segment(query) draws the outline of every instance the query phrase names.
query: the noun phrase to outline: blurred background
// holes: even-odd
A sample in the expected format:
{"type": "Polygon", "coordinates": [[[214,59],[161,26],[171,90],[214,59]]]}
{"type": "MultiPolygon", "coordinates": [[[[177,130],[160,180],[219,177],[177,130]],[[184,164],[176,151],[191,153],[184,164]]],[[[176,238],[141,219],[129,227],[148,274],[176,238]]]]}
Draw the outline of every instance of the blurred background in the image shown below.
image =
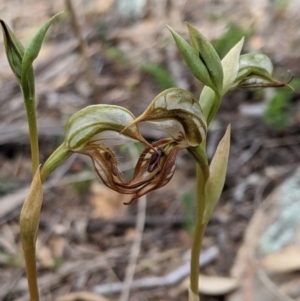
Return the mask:
{"type": "MultiPolygon", "coordinates": [[[[275,78],[284,82],[293,74],[292,87],[259,91],[231,91],[224,97],[219,111],[209,130],[207,150],[211,159],[228,123],[232,124],[232,144],[227,178],[221,199],[208,226],[203,244],[202,278],[200,287],[202,301],[269,300],[300,300],[299,279],[300,259],[298,211],[300,194],[297,190],[300,175],[297,170],[300,160],[300,79],[300,0],[214,0],[71,0],[76,18],[71,18],[67,2],[55,0],[0,0],[0,17],[10,26],[25,46],[44,22],[59,11],[65,11],[51,27],[35,65],[37,106],[41,163],[45,161],[64,139],[64,126],[69,117],[80,109],[90,104],[103,103],[124,106],[136,115],[141,114],[155,96],[165,89],[176,86],[189,90],[198,97],[203,87],[192,75],[178,53],[175,43],[165,25],[169,25],[184,37],[188,38],[185,22],[189,22],[211,41],[221,58],[244,36],[245,42],[242,52],[263,52],[273,60],[275,78]],[[282,203],[282,191],[289,200],[282,203]],[[245,249],[252,250],[245,256],[245,249]]],[[[182,272],[188,263],[194,223],[195,164],[187,152],[183,151],[178,156],[176,173],[168,185],[147,195],[146,206],[139,206],[139,201],[128,207],[122,204],[129,199],[112,191],[96,180],[89,158],[74,155],[53,174],[46,183],[37,246],[37,259],[42,300],[133,300],[144,301],[187,300],[187,272],[182,272]],[[124,281],[131,266],[129,257],[136,258],[134,282],[124,281]],[[135,226],[137,219],[145,215],[145,219],[140,227],[135,226]],[[131,282],[133,286],[128,297],[125,292],[131,282]]],[[[26,116],[19,87],[8,65],[1,35],[0,45],[0,300],[28,300],[26,281],[19,237],[18,215],[31,180],[31,164],[26,116]]],[[[138,145],[125,145],[115,150],[124,177],[129,179],[142,148],[138,145]]],[[[161,133],[142,124],[142,134],[151,142],[163,137],[161,133]]]]}

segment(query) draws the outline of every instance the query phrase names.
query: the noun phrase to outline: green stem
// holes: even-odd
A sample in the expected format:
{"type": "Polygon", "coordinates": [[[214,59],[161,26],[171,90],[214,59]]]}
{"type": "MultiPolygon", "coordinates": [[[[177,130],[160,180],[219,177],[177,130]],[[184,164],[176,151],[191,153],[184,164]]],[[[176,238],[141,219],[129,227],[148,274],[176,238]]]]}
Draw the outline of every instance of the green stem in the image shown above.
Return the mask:
{"type": "Polygon", "coordinates": [[[44,182],[51,172],[52,172],[64,161],[73,153],[65,146],[64,142],[63,144],[58,147],[51,155],[47,160],[43,166],[41,172],[41,179],[42,183],[44,182]]]}
{"type": "Polygon", "coordinates": [[[38,135],[36,117],[35,107],[35,103],[34,99],[30,98],[32,99],[25,99],[25,105],[27,114],[29,130],[30,140],[31,151],[32,163],[32,169],[33,177],[39,165],[39,152],[38,135]]]}
{"type": "Polygon", "coordinates": [[[36,258],[36,254],[35,241],[34,244],[31,248],[24,250],[24,255],[26,266],[26,270],[28,285],[30,297],[30,301],[39,301],[39,295],[37,279],[36,258]]]}
{"type": "Polygon", "coordinates": [[[205,144],[204,142],[198,146],[194,147],[190,147],[187,149],[188,151],[193,157],[197,163],[197,167],[199,165],[202,171],[204,177],[204,181],[206,181],[208,179],[209,175],[209,170],[207,158],[206,153],[204,149],[205,148],[205,144]]]}
{"type": "MultiPolygon", "coordinates": [[[[31,151],[32,165],[32,171],[33,177],[39,167],[39,152],[38,135],[36,117],[35,105],[35,101],[33,97],[26,97],[24,94],[24,99],[26,110],[28,122],[29,130],[31,151]]],[[[36,256],[35,245],[35,241],[31,249],[24,249],[24,255],[26,266],[26,270],[29,292],[31,301],[39,301],[39,295],[37,279],[36,256]]]]}
{"type": "Polygon", "coordinates": [[[196,168],[197,176],[197,180],[196,203],[196,219],[194,236],[192,248],[191,253],[191,263],[190,284],[190,288],[193,293],[198,296],[199,292],[199,260],[201,249],[202,242],[206,226],[203,222],[203,217],[205,206],[205,176],[201,167],[198,163],[196,168]]]}

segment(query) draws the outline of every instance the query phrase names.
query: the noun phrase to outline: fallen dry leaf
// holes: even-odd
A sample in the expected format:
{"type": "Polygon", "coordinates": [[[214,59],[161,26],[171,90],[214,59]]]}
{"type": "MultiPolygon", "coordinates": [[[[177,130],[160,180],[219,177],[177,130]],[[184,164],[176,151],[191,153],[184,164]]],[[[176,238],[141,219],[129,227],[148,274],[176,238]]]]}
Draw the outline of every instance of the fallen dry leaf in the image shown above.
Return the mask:
{"type": "Polygon", "coordinates": [[[231,292],[237,288],[239,284],[237,279],[226,277],[222,277],[208,276],[200,275],[199,280],[199,289],[200,293],[208,295],[223,295],[227,294],[231,292]]]}
{"type": "Polygon", "coordinates": [[[240,288],[228,297],[226,301],[237,301],[244,300],[246,295],[249,300],[258,301],[262,300],[266,301],[281,300],[297,300],[294,294],[296,290],[291,286],[285,286],[286,283],[296,279],[297,274],[293,273],[278,275],[280,273],[296,270],[300,268],[299,226],[299,219],[297,215],[298,210],[295,209],[299,202],[299,187],[298,182],[300,170],[299,168],[272,192],[262,203],[252,218],[246,231],[244,243],[238,253],[231,275],[240,280],[240,288]],[[265,234],[273,226],[276,225],[277,232],[273,232],[273,239],[267,241],[265,234]],[[289,238],[290,247],[285,247],[280,239],[284,236],[289,238]],[[275,251],[275,247],[281,246],[281,251],[275,251]],[[260,255],[263,249],[268,255],[260,255]],[[286,233],[292,234],[290,237],[286,233]],[[289,226],[286,226],[287,221],[289,226]]]}
{"type": "Polygon", "coordinates": [[[262,266],[266,269],[271,272],[278,273],[283,273],[295,271],[300,270],[300,247],[298,246],[290,246],[285,248],[278,252],[269,254],[262,258],[261,261],[262,266]]]}
{"type": "MultiPolygon", "coordinates": [[[[199,290],[202,294],[214,296],[225,295],[229,293],[238,288],[239,284],[237,279],[227,277],[223,277],[209,276],[200,275],[199,278],[199,290]]],[[[187,279],[182,283],[185,287],[189,286],[189,279],[187,279]]]]}
{"type": "Polygon", "coordinates": [[[79,292],[70,293],[59,297],[54,301],[109,301],[109,299],[107,299],[100,295],[83,291],[79,292]]]}
{"type": "Polygon", "coordinates": [[[95,182],[91,188],[91,204],[93,208],[92,218],[116,219],[123,215],[127,207],[122,204],[131,200],[131,195],[120,194],[112,190],[104,185],[100,183],[95,182]]]}
{"type": "Polygon", "coordinates": [[[93,4],[92,9],[94,13],[103,14],[108,12],[112,7],[115,1],[116,0],[103,0],[101,1],[97,1],[97,2],[93,4]]]}
{"type": "Polygon", "coordinates": [[[62,257],[67,243],[66,240],[66,239],[67,238],[63,237],[54,236],[49,239],[49,246],[51,247],[54,257],[62,257]]]}
{"type": "Polygon", "coordinates": [[[37,254],[37,258],[40,264],[43,268],[53,268],[55,265],[55,261],[53,257],[53,255],[50,249],[46,246],[41,244],[38,239],[37,244],[37,251],[36,249],[37,254]]]}

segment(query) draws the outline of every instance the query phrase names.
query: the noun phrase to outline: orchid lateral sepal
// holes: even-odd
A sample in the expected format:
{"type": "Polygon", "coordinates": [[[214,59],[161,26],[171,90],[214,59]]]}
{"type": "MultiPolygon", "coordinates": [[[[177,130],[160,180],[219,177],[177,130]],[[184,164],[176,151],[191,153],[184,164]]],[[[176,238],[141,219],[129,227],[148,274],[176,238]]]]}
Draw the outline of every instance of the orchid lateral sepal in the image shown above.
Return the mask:
{"type": "Polygon", "coordinates": [[[108,187],[119,193],[126,194],[132,194],[133,192],[129,189],[126,188],[121,178],[121,174],[119,170],[117,165],[117,161],[113,153],[110,149],[101,147],[100,146],[91,144],[89,147],[82,150],[79,153],[89,156],[92,160],[95,172],[100,181],[108,187]]]}
{"type": "Polygon", "coordinates": [[[171,138],[167,138],[156,141],[152,145],[153,148],[148,147],[142,152],[136,165],[132,180],[125,184],[117,184],[117,185],[130,191],[131,190],[133,194],[132,199],[125,205],[132,204],[137,199],[149,192],[164,186],[170,181],[175,171],[177,154],[183,147],[171,138]]]}

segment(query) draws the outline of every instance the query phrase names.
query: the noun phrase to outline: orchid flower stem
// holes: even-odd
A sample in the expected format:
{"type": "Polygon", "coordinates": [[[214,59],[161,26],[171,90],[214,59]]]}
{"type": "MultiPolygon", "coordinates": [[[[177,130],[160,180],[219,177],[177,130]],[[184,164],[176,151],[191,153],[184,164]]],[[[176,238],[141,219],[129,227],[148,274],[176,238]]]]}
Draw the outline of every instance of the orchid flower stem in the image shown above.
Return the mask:
{"type": "MultiPolygon", "coordinates": [[[[36,118],[35,103],[34,99],[24,96],[24,99],[26,110],[28,122],[30,139],[31,155],[32,161],[32,172],[34,177],[36,172],[39,167],[39,152],[38,135],[36,118]]],[[[37,279],[36,254],[36,250],[35,241],[33,241],[33,245],[29,248],[23,248],[24,255],[26,267],[26,272],[27,276],[28,286],[30,296],[30,300],[39,301],[39,295],[37,279]]]]}
{"type": "Polygon", "coordinates": [[[43,184],[47,178],[51,172],[52,172],[64,161],[72,154],[67,148],[64,143],[58,147],[47,160],[43,166],[41,172],[41,180],[43,184]]]}
{"type": "Polygon", "coordinates": [[[202,144],[198,146],[194,147],[190,147],[187,149],[197,163],[197,166],[200,166],[200,168],[202,171],[204,178],[204,182],[208,179],[209,175],[209,169],[207,161],[207,158],[205,150],[203,150],[205,146],[203,142],[203,146],[202,144]]]}
{"type": "Polygon", "coordinates": [[[35,107],[35,103],[34,99],[27,99],[25,96],[25,103],[28,121],[30,140],[31,151],[32,163],[32,174],[34,175],[40,163],[39,162],[39,152],[38,135],[36,117],[35,107]]]}
{"type": "Polygon", "coordinates": [[[196,210],[196,220],[194,236],[191,254],[191,263],[190,284],[190,288],[193,293],[198,296],[199,292],[199,260],[201,249],[202,242],[206,225],[203,221],[203,218],[205,206],[205,180],[203,172],[198,163],[196,168],[197,175],[196,210]]]}
{"type": "Polygon", "coordinates": [[[30,298],[31,301],[39,301],[39,295],[37,279],[36,258],[36,252],[35,241],[33,245],[31,248],[24,250],[24,255],[26,266],[26,270],[28,285],[29,290],[30,298]]]}

